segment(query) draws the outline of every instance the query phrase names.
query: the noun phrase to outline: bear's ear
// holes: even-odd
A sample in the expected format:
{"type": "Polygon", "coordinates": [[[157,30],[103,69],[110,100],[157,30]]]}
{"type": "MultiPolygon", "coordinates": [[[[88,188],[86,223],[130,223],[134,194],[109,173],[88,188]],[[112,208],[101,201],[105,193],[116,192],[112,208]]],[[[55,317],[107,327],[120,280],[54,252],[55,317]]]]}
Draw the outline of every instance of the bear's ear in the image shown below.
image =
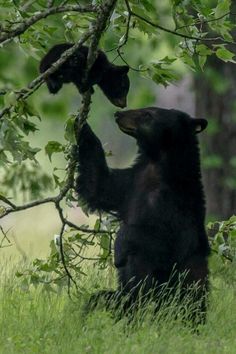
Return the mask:
{"type": "Polygon", "coordinates": [[[124,73],[124,74],[129,72],[129,66],[125,65],[124,66],[120,66],[120,72],[124,73]]]}
{"type": "Polygon", "coordinates": [[[206,120],[202,118],[195,118],[194,120],[193,118],[193,122],[195,131],[196,134],[202,132],[206,128],[208,124],[207,120],[206,120]]]}

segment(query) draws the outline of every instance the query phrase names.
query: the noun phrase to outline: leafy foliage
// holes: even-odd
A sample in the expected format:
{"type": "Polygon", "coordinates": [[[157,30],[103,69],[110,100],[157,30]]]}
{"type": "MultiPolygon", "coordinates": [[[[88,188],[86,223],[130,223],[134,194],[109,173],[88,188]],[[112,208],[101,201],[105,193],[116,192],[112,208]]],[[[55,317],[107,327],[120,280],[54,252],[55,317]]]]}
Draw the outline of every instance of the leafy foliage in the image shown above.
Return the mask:
{"type": "Polygon", "coordinates": [[[71,228],[66,231],[62,240],[60,235],[55,235],[53,240],[50,243],[50,256],[46,259],[40,259],[36,258],[32,263],[32,266],[22,272],[16,272],[17,277],[22,279],[23,284],[28,287],[31,285],[36,286],[43,284],[46,291],[55,291],[55,288],[61,288],[68,285],[67,276],[62,261],[62,257],[60,243],[63,242],[63,254],[66,266],[72,276],[78,280],[79,274],[83,275],[86,268],[86,262],[94,265],[101,269],[112,267],[113,243],[113,237],[117,230],[118,225],[116,220],[112,217],[106,216],[103,218],[98,218],[95,222],[93,230],[89,229],[88,225],[81,225],[82,231],[71,228]]]}
{"type": "Polygon", "coordinates": [[[3,173],[2,182],[0,189],[0,193],[7,196],[10,189],[12,192],[12,196],[16,199],[19,191],[23,197],[24,201],[37,199],[41,198],[48,192],[52,190],[54,185],[53,180],[51,176],[44,172],[39,164],[34,162],[30,163],[22,162],[21,164],[15,163],[10,164],[6,166],[3,173]]]}
{"type": "Polygon", "coordinates": [[[218,255],[224,263],[232,262],[236,262],[236,216],[232,216],[229,220],[218,222],[210,222],[208,225],[208,229],[210,234],[210,238],[212,251],[218,255]]]}

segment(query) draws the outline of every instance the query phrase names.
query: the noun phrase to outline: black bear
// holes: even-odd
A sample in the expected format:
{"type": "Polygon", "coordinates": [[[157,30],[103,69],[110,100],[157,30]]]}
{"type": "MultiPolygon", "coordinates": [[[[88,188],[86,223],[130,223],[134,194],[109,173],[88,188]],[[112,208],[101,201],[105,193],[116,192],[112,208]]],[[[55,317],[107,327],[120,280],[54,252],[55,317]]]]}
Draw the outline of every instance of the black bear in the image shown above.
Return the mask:
{"type": "Polygon", "coordinates": [[[158,289],[164,284],[169,282],[173,284],[178,280],[181,273],[186,273],[182,286],[183,294],[194,284],[199,284],[195,299],[200,312],[205,313],[206,307],[206,297],[208,286],[208,265],[209,245],[204,226],[205,210],[204,193],[201,178],[199,150],[197,134],[206,128],[208,122],[203,119],[193,119],[187,114],[180,111],[152,107],[115,113],[117,124],[122,131],[136,139],[139,149],[137,160],[132,167],[124,169],[110,169],[107,165],[104,152],[100,142],[87,123],[83,127],[78,142],[79,146],[78,151],[79,173],[77,184],[78,194],[85,200],[92,211],[116,212],[121,221],[115,244],[115,265],[118,270],[119,289],[115,292],[101,292],[101,295],[108,299],[115,294],[116,298],[129,294],[129,302],[134,303],[141,289],[143,294],[147,294],[151,289],[158,298],[158,289]]]}
{"type": "MultiPolygon", "coordinates": [[[[128,76],[129,67],[127,65],[119,66],[110,63],[103,51],[99,50],[94,64],[89,72],[86,83],[83,82],[83,77],[86,66],[88,51],[88,46],[82,46],[64,63],[60,67],[57,71],[50,75],[46,80],[49,91],[54,94],[58,92],[62,87],[64,83],[69,83],[71,82],[75,84],[81,94],[83,93],[96,84],[100,87],[108,99],[115,105],[122,108],[126,107],[127,103],[127,96],[130,84],[128,76]]],[[[64,52],[74,45],[70,43],[65,43],[56,45],[50,49],[48,53],[42,58],[40,65],[40,73],[42,73],[49,69],[51,65],[59,59],[64,52]]]]}

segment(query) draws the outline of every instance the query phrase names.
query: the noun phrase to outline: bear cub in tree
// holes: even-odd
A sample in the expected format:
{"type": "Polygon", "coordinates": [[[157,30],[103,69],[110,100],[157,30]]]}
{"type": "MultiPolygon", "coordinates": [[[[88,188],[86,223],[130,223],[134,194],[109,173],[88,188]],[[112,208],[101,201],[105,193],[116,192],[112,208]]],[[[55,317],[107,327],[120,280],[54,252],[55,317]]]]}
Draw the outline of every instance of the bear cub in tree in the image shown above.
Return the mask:
{"type": "Polygon", "coordinates": [[[125,309],[134,304],[141,291],[143,295],[151,292],[158,301],[161,285],[166,284],[176,290],[181,274],[185,272],[181,285],[181,297],[187,294],[192,285],[198,283],[198,289],[192,299],[197,310],[193,317],[198,313],[204,321],[206,306],[206,297],[208,286],[208,265],[209,245],[204,226],[205,210],[204,193],[201,178],[199,150],[197,134],[206,128],[208,122],[203,119],[193,119],[188,115],[180,111],[152,107],[141,109],[131,110],[115,113],[116,120],[119,127],[123,132],[135,138],[139,147],[138,158],[132,167],[124,169],[110,169],[107,165],[104,152],[100,141],[92,131],[88,124],[84,125],[79,139],[78,158],[79,164],[78,193],[85,200],[92,211],[96,210],[117,213],[121,221],[115,244],[115,265],[118,271],[119,288],[116,292],[108,291],[93,297],[97,300],[100,295],[108,299],[114,297],[118,300],[129,294],[125,309]]]}
{"type": "MultiPolygon", "coordinates": [[[[64,63],[60,67],[57,71],[50,75],[46,80],[49,91],[54,94],[58,92],[62,87],[64,83],[74,83],[81,94],[85,92],[94,85],[97,84],[101,89],[109,100],[115,105],[122,108],[126,107],[127,103],[127,96],[130,84],[128,76],[129,67],[125,65],[123,66],[118,66],[110,63],[103,51],[99,50],[95,61],[90,71],[89,72],[87,82],[83,83],[82,79],[85,71],[88,52],[88,46],[82,46],[64,63]]],[[[65,43],[56,45],[50,49],[48,53],[42,58],[40,65],[40,73],[44,72],[55,62],[59,59],[64,52],[74,45],[70,43],[65,43]]]]}

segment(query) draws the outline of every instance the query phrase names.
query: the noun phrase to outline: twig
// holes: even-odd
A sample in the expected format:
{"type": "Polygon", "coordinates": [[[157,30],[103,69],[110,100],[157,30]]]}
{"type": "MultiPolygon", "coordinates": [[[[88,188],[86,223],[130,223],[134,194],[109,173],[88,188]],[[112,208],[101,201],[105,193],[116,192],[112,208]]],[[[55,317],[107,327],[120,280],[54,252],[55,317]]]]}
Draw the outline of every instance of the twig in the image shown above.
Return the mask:
{"type": "Polygon", "coordinates": [[[2,28],[0,36],[0,43],[13,38],[22,34],[29,28],[36,23],[42,19],[44,19],[48,17],[49,16],[60,13],[69,12],[77,12],[81,13],[92,12],[96,12],[97,10],[97,6],[89,5],[84,6],[80,5],[64,5],[66,6],[61,6],[51,7],[46,10],[39,12],[36,13],[32,16],[26,19],[21,23],[11,30],[2,28]]]}
{"type": "Polygon", "coordinates": [[[142,72],[147,70],[148,69],[142,70],[144,69],[137,69],[133,67],[131,67],[125,59],[124,60],[123,53],[121,53],[121,48],[127,44],[129,36],[130,24],[132,16],[132,14],[130,6],[128,0],[125,0],[126,6],[128,11],[128,15],[127,22],[126,31],[124,35],[124,39],[122,43],[118,45],[117,51],[118,55],[125,64],[132,70],[138,72],[142,72]]]}
{"type": "MultiPolygon", "coordinates": [[[[222,38],[220,37],[198,37],[192,36],[172,30],[168,28],[162,26],[149,20],[142,16],[134,12],[133,12],[130,7],[129,11],[131,15],[132,16],[137,18],[143,21],[151,26],[156,28],[160,30],[174,35],[180,37],[187,39],[195,40],[198,41],[213,42],[221,40],[222,42],[222,38]]],[[[236,44],[236,42],[224,40],[224,43],[229,44],[236,44]]]]}
{"type": "Polygon", "coordinates": [[[128,66],[129,66],[130,69],[137,72],[144,72],[148,70],[149,69],[138,69],[131,66],[129,64],[124,58],[123,56],[123,52],[122,54],[119,50],[119,48],[117,49],[118,55],[124,63],[128,66]]]}
{"type": "Polygon", "coordinates": [[[7,235],[7,232],[8,234],[9,230],[8,231],[4,231],[3,227],[0,225],[0,230],[3,235],[3,239],[1,240],[0,247],[1,249],[3,246],[4,240],[7,240],[8,244],[11,245],[11,243],[7,235]]]}
{"type": "MultiPolygon", "coordinates": [[[[65,191],[62,193],[61,191],[57,196],[53,197],[50,197],[36,201],[31,202],[26,204],[17,206],[9,201],[8,199],[0,195],[0,200],[1,200],[5,203],[11,206],[11,208],[5,210],[5,211],[1,216],[0,214],[0,219],[4,218],[6,216],[12,213],[29,209],[36,207],[40,205],[51,203],[53,203],[56,205],[61,201],[63,200],[67,192],[70,188],[67,184],[65,191]]],[[[85,233],[96,234],[109,233],[109,231],[105,230],[97,230],[81,227],[75,224],[68,220],[59,212],[59,208],[57,208],[60,217],[62,221],[72,228],[85,233]]]]}
{"type": "Polygon", "coordinates": [[[231,16],[229,15],[235,16],[236,14],[234,13],[228,12],[218,17],[213,19],[205,20],[201,21],[201,20],[196,21],[191,24],[181,26],[177,27],[176,26],[176,30],[179,30],[185,28],[196,26],[200,24],[207,24],[213,22],[215,22],[226,17],[227,16],[231,16]]]}
{"type": "Polygon", "coordinates": [[[233,258],[229,256],[228,256],[225,254],[224,253],[220,254],[219,255],[219,251],[218,253],[217,250],[211,248],[211,252],[212,251],[222,257],[231,262],[233,262],[233,258]]]}
{"type": "Polygon", "coordinates": [[[125,0],[126,5],[128,12],[127,24],[123,42],[119,45],[117,51],[118,49],[118,54],[120,50],[127,42],[128,42],[130,26],[130,22],[132,17],[131,10],[128,0],[125,0]]]}
{"type": "Polygon", "coordinates": [[[16,206],[7,198],[1,195],[0,196],[0,200],[1,200],[6,204],[13,208],[13,210],[16,206]]]}
{"type": "MultiPolygon", "coordinates": [[[[55,201],[57,197],[50,197],[37,201],[31,202],[23,205],[17,206],[13,204],[12,203],[11,208],[7,208],[3,214],[1,216],[0,214],[0,219],[1,219],[8,215],[12,213],[29,209],[34,207],[40,205],[48,203],[55,202],[55,201]]],[[[1,196],[0,195],[0,200],[1,200],[5,203],[9,204],[12,202],[8,201],[6,203],[6,198],[1,196]]]]}
{"type": "Polygon", "coordinates": [[[75,286],[77,291],[78,291],[78,287],[76,282],[72,276],[67,266],[64,253],[63,244],[63,237],[65,226],[65,224],[62,224],[62,225],[59,237],[59,243],[61,259],[64,269],[68,279],[68,294],[71,298],[70,289],[70,282],[72,281],[75,286]]]}

